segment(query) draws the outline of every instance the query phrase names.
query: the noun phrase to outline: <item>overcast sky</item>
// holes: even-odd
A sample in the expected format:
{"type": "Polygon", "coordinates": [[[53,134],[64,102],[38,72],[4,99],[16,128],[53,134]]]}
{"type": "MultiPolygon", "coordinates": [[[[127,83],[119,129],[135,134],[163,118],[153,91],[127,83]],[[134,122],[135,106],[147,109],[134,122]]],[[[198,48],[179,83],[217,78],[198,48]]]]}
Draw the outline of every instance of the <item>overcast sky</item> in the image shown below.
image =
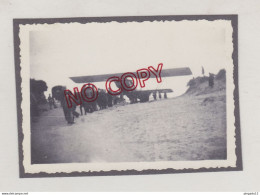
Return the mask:
{"type": "MultiPolygon", "coordinates": [[[[146,68],[151,65],[156,68],[159,63],[163,63],[163,69],[182,67],[190,67],[193,74],[192,76],[178,77],[163,79],[160,85],[156,83],[155,79],[151,79],[146,88],[173,88],[175,95],[179,95],[186,90],[186,85],[189,79],[201,75],[201,67],[203,66],[207,75],[209,72],[216,73],[221,69],[232,65],[231,54],[232,56],[232,34],[230,21],[219,21],[210,22],[208,21],[154,22],[145,22],[139,23],[135,22],[121,23],[113,22],[109,23],[67,24],[60,24],[46,25],[43,30],[30,32],[30,72],[31,78],[46,81],[49,93],[54,85],[65,85],[70,89],[79,85],[70,80],[69,77],[74,76],[94,75],[101,74],[127,72],[133,72],[141,68],[146,68]]],[[[104,83],[95,83],[97,87],[105,88],[104,83]]]]}

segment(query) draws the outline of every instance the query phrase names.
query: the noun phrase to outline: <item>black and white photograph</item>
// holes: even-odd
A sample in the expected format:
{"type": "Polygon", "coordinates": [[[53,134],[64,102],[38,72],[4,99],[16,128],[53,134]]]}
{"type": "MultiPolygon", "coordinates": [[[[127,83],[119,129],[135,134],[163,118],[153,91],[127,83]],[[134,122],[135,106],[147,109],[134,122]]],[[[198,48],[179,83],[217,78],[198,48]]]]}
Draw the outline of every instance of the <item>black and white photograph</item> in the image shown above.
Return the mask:
{"type": "Polygon", "coordinates": [[[218,15],[190,16],[152,16],[40,19],[14,19],[14,27],[17,99],[19,134],[19,147],[20,177],[84,176],[107,175],[125,175],[221,171],[242,170],[242,164],[239,116],[237,29],[237,15],[218,15]]]}

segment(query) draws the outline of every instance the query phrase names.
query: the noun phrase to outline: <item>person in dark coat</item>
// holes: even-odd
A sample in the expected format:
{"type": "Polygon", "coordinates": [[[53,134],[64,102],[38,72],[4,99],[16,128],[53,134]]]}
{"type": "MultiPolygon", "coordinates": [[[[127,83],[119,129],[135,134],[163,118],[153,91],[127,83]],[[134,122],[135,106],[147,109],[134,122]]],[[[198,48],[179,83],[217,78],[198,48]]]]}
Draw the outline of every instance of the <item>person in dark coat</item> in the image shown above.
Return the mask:
{"type": "Polygon", "coordinates": [[[164,92],[164,99],[167,99],[167,94],[168,93],[164,92]]]}
{"type": "Polygon", "coordinates": [[[64,90],[66,90],[66,87],[64,86],[56,86],[52,88],[53,97],[60,101],[61,105],[63,109],[65,119],[69,125],[74,123],[74,116],[79,117],[79,113],[76,112],[76,107],[77,105],[73,102],[72,101],[72,106],[70,109],[67,104],[65,95],[64,94],[64,90]]]}
{"type": "Polygon", "coordinates": [[[111,96],[108,92],[107,94],[108,106],[108,107],[112,107],[113,105],[113,99],[112,94],[111,96]]]}
{"type": "Polygon", "coordinates": [[[73,104],[71,108],[69,108],[66,102],[65,95],[64,98],[61,99],[61,106],[62,106],[65,118],[65,120],[66,120],[68,124],[73,124],[74,122],[74,114],[73,114],[76,108],[77,107],[73,104]]]}
{"type": "Polygon", "coordinates": [[[97,103],[102,111],[103,108],[104,109],[106,109],[108,104],[108,99],[107,95],[105,91],[101,89],[100,88],[98,93],[99,93],[97,100],[97,103]]]}
{"type": "Polygon", "coordinates": [[[212,87],[214,86],[214,74],[210,73],[209,74],[209,86],[212,87]]]}

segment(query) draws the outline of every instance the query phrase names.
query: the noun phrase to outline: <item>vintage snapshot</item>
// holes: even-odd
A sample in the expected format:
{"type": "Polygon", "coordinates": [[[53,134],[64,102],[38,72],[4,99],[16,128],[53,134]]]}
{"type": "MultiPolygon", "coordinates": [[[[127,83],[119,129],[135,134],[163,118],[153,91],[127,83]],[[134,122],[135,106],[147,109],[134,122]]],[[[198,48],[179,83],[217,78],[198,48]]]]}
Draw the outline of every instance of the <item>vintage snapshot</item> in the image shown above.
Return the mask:
{"type": "Polygon", "coordinates": [[[237,21],[237,15],[217,15],[213,16],[154,16],[46,19],[14,19],[14,35],[19,139],[20,177],[86,176],[176,173],[215,171],[229,171],[242,170],[241,144],[239,119],[237,21]]]}

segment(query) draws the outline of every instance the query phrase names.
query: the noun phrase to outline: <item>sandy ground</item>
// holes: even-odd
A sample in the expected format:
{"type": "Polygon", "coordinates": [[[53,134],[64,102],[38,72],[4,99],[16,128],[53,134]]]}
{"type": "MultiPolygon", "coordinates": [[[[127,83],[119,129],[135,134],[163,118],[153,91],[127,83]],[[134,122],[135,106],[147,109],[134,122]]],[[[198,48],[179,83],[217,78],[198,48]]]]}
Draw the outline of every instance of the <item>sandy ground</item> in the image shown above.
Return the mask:
{"type": "Polygon", "coordinates": [[[225,92],[219,92],[214,94],[194,95],[186,95],[176,98],[122,106],[118,106],[81,116],[75,120],[76,124],[68,125],[64,118],[62,109],[59,108],[45,112],[32,125],[32,163],[58,163],[81,162],[127,162],[150,161],[204,160],[205,159],[226,159],[226,125],[225,92]]]}

